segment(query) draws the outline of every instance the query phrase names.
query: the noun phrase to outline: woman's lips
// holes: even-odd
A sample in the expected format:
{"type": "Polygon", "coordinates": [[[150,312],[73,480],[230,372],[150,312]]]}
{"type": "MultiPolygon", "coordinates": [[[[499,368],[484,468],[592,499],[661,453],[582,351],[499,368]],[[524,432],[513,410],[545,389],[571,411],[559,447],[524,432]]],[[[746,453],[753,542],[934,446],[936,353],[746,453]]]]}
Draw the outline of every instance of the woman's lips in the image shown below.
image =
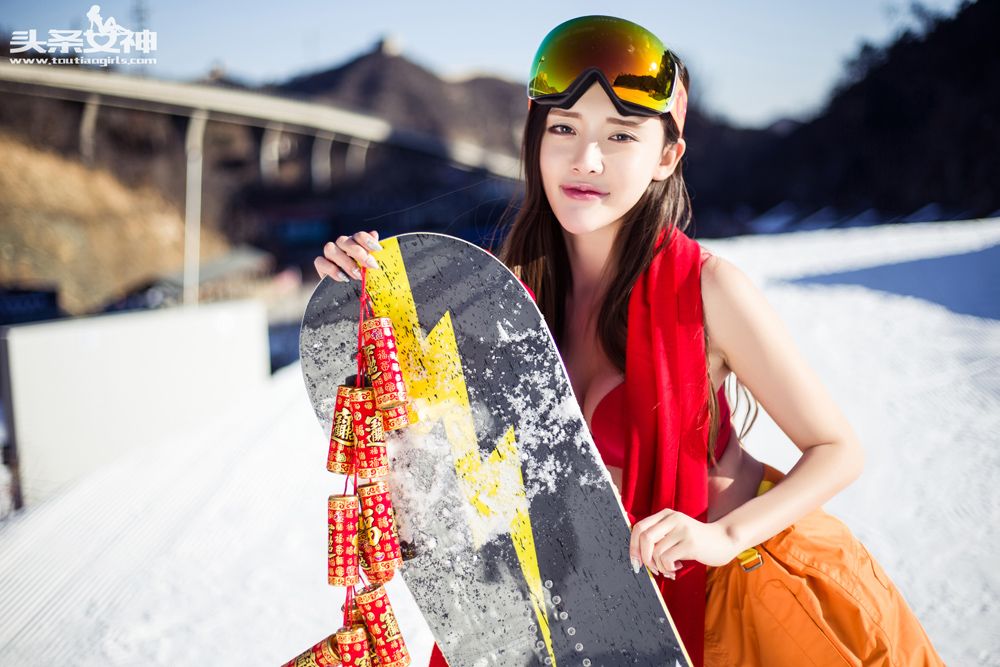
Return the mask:
{"type": "Polygon", "coordinates": [[[591,191],[587,191],[570,188],[564,186],[560,186],[562,191],[570,198],[580,200],[598,200],[608,195],[591,191]]]}

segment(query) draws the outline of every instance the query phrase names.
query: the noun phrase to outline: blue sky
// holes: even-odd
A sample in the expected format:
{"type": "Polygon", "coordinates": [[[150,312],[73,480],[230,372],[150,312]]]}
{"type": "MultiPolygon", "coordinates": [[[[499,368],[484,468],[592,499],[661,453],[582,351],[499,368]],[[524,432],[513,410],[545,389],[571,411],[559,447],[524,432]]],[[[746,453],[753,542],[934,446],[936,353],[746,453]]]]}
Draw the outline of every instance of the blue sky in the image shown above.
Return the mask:
{"type": "MultiPolygon", "coordinates": [[[[822,106],[831,87],[843,71],[843,61],[856,54],[863,39],[882,45],[904,26],[916,26],[905,0],[844,0],[834,3],[792,1],[638,2],[627,4],[582,0],[555,2],[508,0],[501,2],[345,2],[337,0],[283,0],[275,3],[255,4],[233,1],[145,0],[148,29],[158,32],[157,64],[147,66],[147,76],[181,80],[205,74],[215,62],[223,65],[230,74],[253,83],[281,80],[295,74],[332,67],[370,49],[382,34],[396,38],[404,56],[445,77],[487,73],[524,83],[533,53],[548,30],[564,20],[584,14],[612,14],[633,20],[652,30],[684,58],[692,73],[692,99],[739,126],[761,127],[782,116],[804,118],[822,106]]],[[[40,39],[51,29],[86,28],[90,1],[55,0],[44,2],[20,2],[0,12],[0,26],[4,31],[37,29],[40,39]]],[[[113,16],[123,26],[136,30],[132,0],[98,1],[103,17],[113,16]]],[[[926,0],[922,5],[951,16],[961,0],[926,0]]]]}

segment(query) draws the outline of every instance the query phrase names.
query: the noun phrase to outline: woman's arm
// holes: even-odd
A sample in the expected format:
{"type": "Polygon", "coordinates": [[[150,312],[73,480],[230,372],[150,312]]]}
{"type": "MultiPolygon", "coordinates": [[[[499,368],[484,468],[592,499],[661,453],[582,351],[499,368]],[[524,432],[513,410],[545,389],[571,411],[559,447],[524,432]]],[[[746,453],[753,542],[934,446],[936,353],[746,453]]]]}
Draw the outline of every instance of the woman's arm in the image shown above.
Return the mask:
{"type": "Polygon", "coordinates": [[[732,542],[737,553],[770,538],[828,500],[858,477],[863,469],[863,452],[856,434],[813,370],[801,355],[783,322],[763,294],[739,268],[717,255],[708,260],[702,267],[702,296],[709,335],[721,350],[728,366],[803,454],[784,480],[767,493],[753,498],[717,521],[732,542]]]}

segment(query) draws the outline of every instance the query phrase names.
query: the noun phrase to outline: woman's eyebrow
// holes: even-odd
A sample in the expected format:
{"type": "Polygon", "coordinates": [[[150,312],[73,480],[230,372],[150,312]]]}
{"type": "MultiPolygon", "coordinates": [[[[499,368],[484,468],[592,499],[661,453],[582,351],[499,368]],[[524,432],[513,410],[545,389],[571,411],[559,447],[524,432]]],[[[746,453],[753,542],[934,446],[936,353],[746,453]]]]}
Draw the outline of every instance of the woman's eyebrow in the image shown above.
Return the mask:
{"type": "MultiPolygon", "coordinates": [[[[630,121],[615,117],[607,117],[606,120],[611,123],[617,124],[629,127],[639,127],[642,122],[630,121]]],[[[581,114],[574,112],[553,109],[549,113],[558,115],[576,118],[582,118],[581,114]]]]}

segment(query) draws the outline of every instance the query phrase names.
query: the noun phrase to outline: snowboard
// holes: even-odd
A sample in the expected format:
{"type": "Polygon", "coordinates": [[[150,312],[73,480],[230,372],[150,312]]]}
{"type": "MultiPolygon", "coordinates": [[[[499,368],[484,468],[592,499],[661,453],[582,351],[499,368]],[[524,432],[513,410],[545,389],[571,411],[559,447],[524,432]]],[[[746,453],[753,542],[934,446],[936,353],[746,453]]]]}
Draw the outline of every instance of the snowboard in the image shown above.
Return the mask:
{"type": "MultiPolygon", "coordinates": [[[[677,666],[690,664],[665,605],[647,569],[633,573],[628,554],[630,530],[625,511],[590,434],[552,335],[530,294],[507,266],[478,246],[442,233],[407,233],[379,241],[384,249],[373,253],[381,268],[366,271],[366,288],[375,316],[392,318],[400,366],[408,389],[410,426],[387,433],[390,488],[404,560],[397,576],[402,576],[451,667],[554,665],[622,665],[677,666]]],[[[324,435],[330,434],[337,386],[355,373],[361,281],[343,283],[324,277],[310,298],[300,328],[301,365],[306,389],[324,435]]]]}

